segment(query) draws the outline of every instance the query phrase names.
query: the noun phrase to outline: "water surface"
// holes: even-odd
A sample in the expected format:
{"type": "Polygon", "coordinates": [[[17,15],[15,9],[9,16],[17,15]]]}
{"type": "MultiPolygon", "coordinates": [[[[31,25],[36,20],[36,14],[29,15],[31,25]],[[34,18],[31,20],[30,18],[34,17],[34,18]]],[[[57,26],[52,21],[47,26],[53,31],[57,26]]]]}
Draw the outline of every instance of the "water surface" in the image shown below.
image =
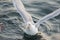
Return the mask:
{"type": "MultiPolygon", "coordinates": [[[[1,0],[0,3],[0,22],[3,22],[5,26],[4,29],[0,34],[1,38],[0,36],[0,40],[5,40],[5,39],[8,40],[8,39],[11,40],[22,39],[23,35],[23,33],[21,29],[18,27],[21,27],[22,23],[23,23],[21,16],[20,16],[14,7],[11,1],[12,0],[1,0]],[[17,25],[21,25],[19,26],[17,25]],[[9,20],[9,18],[10,18],[10,19],[9,20]],[[4,39],[2,39],[2,38],[3,38],[4,39]]],[[[32,16],[34,21],[37,21],[48,14],[59,8],[60,8],[60,0],[22,0],[22,2],[23,2],[26,9],[32,16]]],[[[57,16],[56,17],[49,20],[40,25],[39,30],[39,32],[44,32],[42,33],[43,35],[44,36],[47,38],[47,40],[60,40],[59,36],[60,38],[60,15],[59,15],[57,16]],[[46,35],[44,35],[44,34],[45,34],[46,35]]]]}

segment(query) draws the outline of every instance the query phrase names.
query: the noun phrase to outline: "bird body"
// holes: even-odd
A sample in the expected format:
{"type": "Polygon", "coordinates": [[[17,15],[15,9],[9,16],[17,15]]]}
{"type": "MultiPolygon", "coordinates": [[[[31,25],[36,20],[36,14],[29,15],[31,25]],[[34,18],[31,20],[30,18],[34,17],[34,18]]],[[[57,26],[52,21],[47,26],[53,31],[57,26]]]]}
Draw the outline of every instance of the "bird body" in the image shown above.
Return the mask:
{"type": "Polygon", "coordinates": [[[21,28],[26,34],[30,35],[34,35],[38,33],[38,28],[40,24],[56,16],[60,14],[60,9],[57,10],[49,14],[41,19],[38,19],[40,20],[36,23],[34,23],[30,14],[26,11],[22,2],[20,1],[22,0],[12,0],[13,2],[14,7],[16,8],[18,13],[20,14],[23,19],[23,20],[26,25],[27,26],[23,26],[26,28],[21,28]]]}

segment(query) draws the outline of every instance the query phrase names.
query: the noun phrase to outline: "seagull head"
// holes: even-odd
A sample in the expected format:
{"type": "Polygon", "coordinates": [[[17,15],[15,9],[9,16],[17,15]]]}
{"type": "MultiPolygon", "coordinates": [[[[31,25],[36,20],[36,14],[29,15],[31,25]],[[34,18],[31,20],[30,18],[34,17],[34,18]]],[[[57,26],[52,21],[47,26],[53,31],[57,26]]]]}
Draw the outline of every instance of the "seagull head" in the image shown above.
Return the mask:
{"type": "Polygon", "coordinates": [[[29,35],[34,35],[38,33],[38,29],[39,28],[35,27],[35,25],[30,22],[28,22],[26,26],[26,30],[25,28],[24,32],[29,35]]]}

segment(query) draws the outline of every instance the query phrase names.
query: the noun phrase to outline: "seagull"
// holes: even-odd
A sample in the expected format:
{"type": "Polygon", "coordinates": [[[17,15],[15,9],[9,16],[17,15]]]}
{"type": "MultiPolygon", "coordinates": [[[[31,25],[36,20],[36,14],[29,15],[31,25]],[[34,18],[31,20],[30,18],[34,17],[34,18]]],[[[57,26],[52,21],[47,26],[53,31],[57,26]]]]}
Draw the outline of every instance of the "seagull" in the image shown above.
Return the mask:
{"type": "Polygon", "coordinates": [[[38,33],[38,31],[39,25],[48,20],[59,15],[60,13],[60,8],[53,12],[47,15],[40,19],[39,19],[37,23],[34,23],[32,17],[26,10],[21,0],[12,0],[14,6],[19,14],[19,16],[20,14],[23,19],[25,26],[24,27],[26,28],[21,28],[26,34],[30,35],[34,35],[38,33]]]}

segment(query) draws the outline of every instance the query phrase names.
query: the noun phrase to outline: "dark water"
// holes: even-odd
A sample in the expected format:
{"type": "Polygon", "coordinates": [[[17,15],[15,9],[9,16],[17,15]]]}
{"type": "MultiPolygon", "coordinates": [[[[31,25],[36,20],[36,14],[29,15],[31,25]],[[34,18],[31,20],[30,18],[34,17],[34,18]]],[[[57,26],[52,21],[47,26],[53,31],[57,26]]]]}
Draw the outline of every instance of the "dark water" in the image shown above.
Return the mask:
{"type": "MultiPolygon", "coordinates": [[[[0,40],[13,40],[22,39],[23,35],[23,31],[18,27],[21,27],[22,22],[23,23],[21,16],[18,14],[16,10],[13,6],[12,2],[9,0],[1,0],[0,3],[0,22],[3,22],[5,27],[4,26],[4,30],[0,33],[1,38],[0,36],[0,40]],[[20,26],[18,26],[19,24],[20,26]]],[[[59,8],[60,8],[60,0],[45,0],[47,1],[43,0],[22,0],[26,9],[32,16],[34,21],[38,21],[38,19],[39,19],[50,13],[59,8]]],[[[60,40],[60,15],[56,16],[56,17],[49,20],[40,25],[40,29],[39,27],[40,32],[44,32],[41,34],[46,38],[48,39],[46,40],[60,40]]]]}

